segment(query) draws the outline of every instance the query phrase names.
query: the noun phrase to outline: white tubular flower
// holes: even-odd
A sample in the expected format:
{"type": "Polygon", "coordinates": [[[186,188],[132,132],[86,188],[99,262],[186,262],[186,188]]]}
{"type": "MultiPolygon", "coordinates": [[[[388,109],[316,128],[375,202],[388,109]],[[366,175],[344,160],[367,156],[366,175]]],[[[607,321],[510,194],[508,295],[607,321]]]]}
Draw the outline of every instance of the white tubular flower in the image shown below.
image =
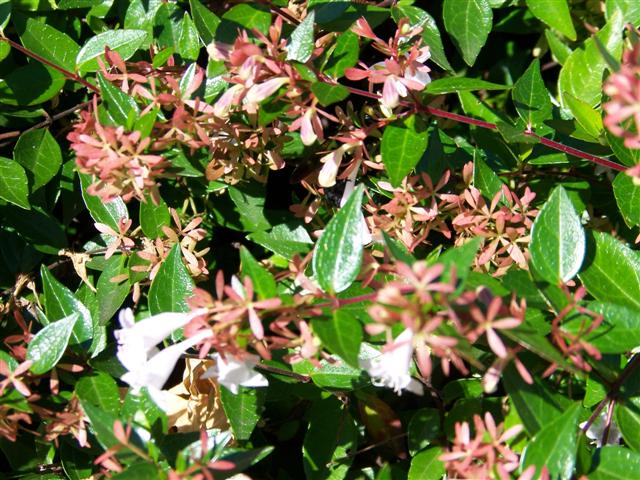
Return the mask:
{"type": "Polygon", "coordinates": [[[185,351],[211,335],[211,331],[206,331],[159,351],[155,347],[174,331],[184,326],[195,317],[206,312],[205,308],[188,313],[164,313],[153,316],[136,323],[130,308],[120,312],[119,319],[122,329],[115,331],[115,336],[118,342],[117,358],[128,371],[121,379],[130,385],[134,392],[138,392],[142,387],[146,387],[154,401],[164,409],[161,388],[168,378],[180,357],[185,351]]]}
{"type": "Polygon", "coordinates": [[[239,386],[252,387],[264,387],[268,386],[268,380],[261,374],[253,370],[259,360],[258,356],[249,354],[242,359],[226,353],[224,358],[216,352],[213,356],[216,363],[213,367],[209,368],[201,378],[217,378],[218,383],[229,389],[234,395],[239,393],[239,386]]]}
{"type": "Polygon", "coordinates": [[[378,356],[370,359],[361,360],[361,368],[365,369],[372,379],[372,383],[376,386],[385,386],[393,389],[396,394],[401,395],[403,389],[418,395],[423,395],[424,391],[421,383],[411,377],[409,370],[413,352],[413,333],[411,329],[406,329],[398,336],[385,352],[378,356]]]}

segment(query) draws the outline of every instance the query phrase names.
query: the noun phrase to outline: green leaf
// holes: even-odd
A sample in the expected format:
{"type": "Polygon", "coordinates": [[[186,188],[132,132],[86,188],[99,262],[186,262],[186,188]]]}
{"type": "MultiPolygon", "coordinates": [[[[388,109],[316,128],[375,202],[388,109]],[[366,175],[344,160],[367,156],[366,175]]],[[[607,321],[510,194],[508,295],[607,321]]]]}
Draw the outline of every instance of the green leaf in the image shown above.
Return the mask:
{"type": "Polygon", "coordinates": [[[570,94],[565,92],[563,97],[572,114],[578,123],[588,134],[597,139],[602,133],[604,129],[602,119],[599,112],[586,103],[570,94]]]}
{"type": "Polygon", "coordinates": [[[241,440],[248,440],[256,425],[260,418],[267,392],[266,388],[257,388],[239,387],[238,394],[234,394],[225,387],[223,385],[220,389],[220,395],[224,411],[228,419],[236,439],[241,440]]]}
{"type": "Polygon", "coordinates": [[[250,33],[254,28],[264,34],[267,34],[272,21],[271,14],[268,7],[264,5],[256,3],[250,4],[247,3],[234,6],[223,14],[222,20],[215,33],[216,40],[226,43],[232,44],[238,34],[238,30],[245,30],[250,33]]]}
{"type": "Polygon", "coordinates": [[[325,82],[316,82],[312,84],[311,89],[313,93],[317,98],[319,102],[322,106],[327,106],[343,100],[349,96],[349,90],[345,87],[341,85],[332,85],[325,82]]]}
{"type": "Polygon", "coordinates": [[[607,0],[605,7],[605,11],[607,19],[611,18],[615,13],[616,10],[620,10],[622,19],[625,24],[631,24],[635,26],[640,25],[640,4],[635,0],[607,0]]]}
{"type": "Polygon", "coordinates": [[[613,152],[621,163],[629,167],[635,166],[635,165],[640,163],[640,149],[630,149],[624,146],[624,139],[616,137],[606,130],[605,132],[607,140],[613,152]]]}
{"type": "Polygon", "coordinates": [[[276,224],[269,232],[261,231],[255,232],[247,236],[250,240],[260,245],[266,249],[290,261],[297,254],[306,254],[310,249],[313,242],[305,228],[302,225],[292,222],[276,224]]]}
{"type": "Polygon", "coordinates": [[[392,185],[398,187],[402,181],[417,165],[427,147],[428,141],[428,130],[422,120],[416,114],[399,120],[388,125],[384,130],[381,143],[381,150],[382,160],[392,185]]]}
{"type": "MultiPolygon", "coordinates": [[[[591,302],[587,305],[589,309],[603,316],[603,322],[596,330],[586,337],[586,340],[601,351],[601,353],[625,353],[630,351],[640,344],[640,318],[636,309],[612,303],[600,302],[591,302]]],[[[577,330],[584,327],[581,325],[576,325],[577,330]]],[[[576,323],[582,323],[582,319],[578,318],[576,323]]],[[[569,325],[565,324],[565,328],[569,325]]]]}
{"type": "Polygon", "coordinates": [[[31,208],[28,197],[29,193],[28,188],[28,180],[24,169],[18,162],[6,158],[0,157],[0,198],[27,210],[31,208]]]}
{"type": "Polygon", "coordinates": [[[157,206],[154,204],[151,198],[146,198],[146,201],[140,203],[139,221],[143,232],[148,238],[154,239],[163,236],[162,227],[164,226],[168,226],[171,221],[169,210],[167,205],[162,198],[157,206]]]}
{"type": "Polygon", "coordinates": [[[28,18],[24,24],[24,28],[18,27],[21,41],[26,48],[59,66],[65,69],[73,72],[75,69],[75,59],[80,49],[79,45],[66,34],[46,24],[32,18],[28,18]]]}
{"type": "Polygon", "coordinates": [[[568,399],[559,393],[549,390],[541,381],[534,378],[534,383],[530,385],[523,380],[513,365],[509,365],[504,371],[503,380],[505,388],[525,428],[531,436],[560,416],[566,409],[570,403],[568,399]]]}
{"type": "Polygon", "coordinates": [[[527,5],[531,13],[550,27],[554,28],[560,32],[572,41],[576,41],[576,32],[572,22],[570,10],[566,0],[526,0],[527,5]]]}
{"type": "Polygon", "coordinates": [[[32,191],[37,190],[49,182],[58,172],[62,164],[62,155],[61,150],[56,140],[47,129],[38,129],[31,131],[25,132],[18,140],[14,149],[14,159],[32,174],[32,191]]]}
{"type": "Polygon", "coordinates": [[[614,194],[621,214],[629,227],[640,225],[640,186],[636,185],[633,178],[624,172],[619,172],[613,183],[614,194]]]}
{"type": "Polygon", "coordinates": [[[512,93],[514,103],[517,111],[520,116],[526,123],[536,127],[541,126],[543,122],[551,117],[552,109],[551,101],[540,72],[540,68],[539,59],[535,59],[515,84],[512,93]]]}
{"type": "Polygon", "coordinates": [[[560,65],[565,65],[564,64],[572,52],[572,49],[551,30],[547,29],[545,32],[545,37],[546,39],[552,54],[560,65]]]}
{"type": "Polygon", "coordinates": [[[312,319],[312,325],[313,331],[318,335],[323,345],[332,353],[337,355],[354,368],[359,368],[358,356],[363,337],[362,328],[356,317],[351,313],[345,310],[335,310],[331,318],[325,319],[312,319]]]}
{"type": "Polygon", "coordinates": [[[59,72],[38,62],[34,62],[22,67],[14,68],[0,80],[0,103],[15,106],[28,106],[37,105],[46,101],[57,95],[62,88],[66,80],[64,76],[59,72]]]}
{"type": "Polygon", "coordinates": [[[350,31],[346,31],[339,36],[324,68],[322,72],[335,79],[342,77],[346,69],[354,66],[357,62],[360,50],[358,36],[350,31]]]}
{"type": "MultiPolygon", "coordinates": [[[[562,105],[567,104],[563,94],[567,93],[593,107],[598,105],[602,96],[602,78],[607,66],[606,62],[593,39],[589,39],[584,42],[584,48],[575,49],[561,69],[558,79],[558,89],[562,105]]],[[[620,58],[622,47],[622,30],[623,26],[621,16],[617,14],[612,16],[604,27],[596,35],[609,53],[616,59],[620,58]]]]}
{"type": "Polygon", "coordinates": [[[640,478],[640,454],[619,446],[607,445],[600,449],[597,454],[592,465],[592,470],[588,475],[589,480],[627,480],[636,478],[640,478]]]}
{"type": "Polygon", "coordinates": [[[74,322],[73,335],[73,344],[81,344],[92,339],[94,334],[94,327],[92,318],[90,312],[84,304],[65,286],[56,279],[44,265],[41,265],[40,274],[42,280],[44,300],[43,302],[47,316],[50,320],[54,321],[63,318],[69,317],[74,314],[78,315],[80,321],[74,322]]]}
{"type": "Polygon", "coordinates": [[[429,46],[431,56],[431,60],[444,69],[452,72],[453,70],[446,57],[439,29],[434,19],[426,12],[420,8],[409,5],[399,5],[392,7],[391,13],[396,22],[405,17],[409,19],[411,28],[422,27],[422,35],[425,44],[429,46]]]}
{"type": "Polygon", "coordinates": [[[193,281],[182,261],[180,246],[176,243],[160,267],[153,281],[149,290],[149,309],[153,315],[164,312],[183,312],[188,311],[187,298],[190,297],[193,291],[193,281]]]}
{"type": "Polygon", "coordinates": [[[640,310],[640,258],[638,253],[608,234],[600,232],[591,232],[587,237],[587,254],[582,271],[580,272],[579,277],[589,293],[598,300],[619,304],[640,310]]]}
{"type": "Polygon", "coordinates": [[[448,248],[444,253],[430,263],[439,263],[444,265],[445,269],[442,276],[442,281],[447,282],[451,280],[454,275],[458,283],[458,287],[457,292],[461,292],[475,260],[477,252],[480,246],[481,238],[474,238],[468,240],[460,246],[448,248]]]}
{"type": "Polygon", "coordinates": [[[104,106],[110,115],[112,119],[116,122],[116,126],[122,126],[129,130],[132,127],[140,112],[135,100],[117,87],[105,79],[102,74],[97,75],[101,96],[104,106]]]}
{"type": "Polygon", "coordinates": [[[254,290],[260,300],[276,297],[277,294],[276,282],[272,274],[267,270],[254,258],[246,247],[241,246],[240,251],[241,269],[242,273],[248,275],[252,281],[254,290]]]}
{"type": "Polygon", "coordinates": [[[348,454],[355,450],[358,434],[357,428],[347,409],[336,399],[332,397],[315,402],[312,406],[308,418],[308,429],[305,436],[303,446],[303,465],[306,478],[310,480],[317,480],[324,479],[341,480],[347,475],[353,457],[348,454]]]}
{"type": "Polygon", "coordinates": [[[98,305],[97,317],[100,325],[106,325],[109,321],[122,305],[129,294],[130,290],[130,283],[128,279],[128,269],[126,266],[126,255],[115,255],[105,261],[105,265],[96,285],[98,305]],[[127,279],[117,283],[112,281],[113,277],[127,275],[127,279]]]}
{"type": "Polygon", "coordinates": [[[63,355],[66,349],[75,324],[78,320],[78,314],[75,313],[51,323],[46,326],[33,337],[28,346],[27,353],[27,359],[33,362],[30,369],[34,374],[40,375],[50,370],[56,365],[63,355]]]}
{"type": "Polygon", "coordinates": [[[407,479],[410,480],[439,480],[444,476],[445,472],[444,464],[438,459],[443,453],[440,447],[431,447],[419,452],[411,461],[407,479]]]}
{"type": "Polygon", "coordinates": [[[191,15],[199,35],[205,45],[209,45],[214,40],[217,27],[220,23],[220,19],[212,12],[200,2],[197,0],[190,0],[191,15]]]}
{"type": "Polygon", "coordinates": [[[445,77],[431,81],[427,86],[424,92],[434,95],[467,91],[488,90],[502,90],[511,89],[511,86],[498,84],[474,78],[458,77],[445,77]]]}
{"type": "Polygon", "coordinates": [[[310,59],[314,49],[314,30],[315,12],[311,10],[304,19],[294,30],[291,35],[287,44],[287,55],[286,59],[289,61],[296,61],[301,63],[305,63],[310,59]]]}
{"type": "Polygon", "coordinates": [[[177,51],[183,59],[196,61],[200,51],[200,43],[197,29],[188,13],[185,12],[180,27],[180,32],[177,43],[178,51],[177,51]]]}
{"type": "Polygon", "coordinates": [[[67,241],[64,230],[58,221],[48,213],[44,212],[41,208],[34,206],[29,211],[19,210],[10,206],[0,208],[1,215],[4,219],[5,226],[9,226],[13,228],[33,246],[38,251],[49,254],[57,255],[60,249],[67,247],[67,241]]]}
{"type": "Polygon", "coordinates": [[[101,445],[106,449],[113,447],[120,444],[113,432],[114,425],[118,418],[117,416],[94,405],[90,402],[81,402],[82,408],[90,421],[91,428],[101,445]]]}
{"type": "Polygon", "coordinates": [[[407,437],[410,454],[414,455],[428,446],[441,435],[440,412],[434,408],[422,408],[413,414],[408,426],[407,437]]]}
{"type": "Polygon", "coordinates": [[[382,231],[383,240],[391,255],[395,260],[405,263],[408,265],[412,265],[415,263],[416,259],[408,250],[406,246],[401,242],[387,234],[386,232],[382,231]]]}
{"type": "Polygon", "coordinates": [[[76,383],[75,388],[76,393],[83,404],[88,403],[106,412],[117,415],[120,409],[120,397],[118,387],[114,379],[104,372],[97,371],[92,374],[84,376],[76,383]]]}
{"type": "Polygon", "coordinates": [[[615,411],[615,421],[622,434],[624,441],[629,447],[637,452],[640,452],[640,396],[636,396],[624,400],[623,402],[616,402],[615,411]]]}
{"type": "Polygon", "coordinates": [[[451,36],[457,48],[460,52],[466,64],[472,66],[485,43],[491,30],[493,17],[491,8],[487,0],[444,0],[443,7],[443,18],[446,30],[451,36]]]}
{"type": "Polygon", "coordinates": [[[530,248],[531,260],[538,274],[549,283],[555,285],[569,281],[578,273],[584,259],[586,244],[584,231],[579,217],[575,210],[571,201],[562,186],[558,186],[553,191],[541,209],[532,227],[530,248]]]}
{"type": "Polygon", "coordinates": [[[524,451],[523,468],[533,465],[537,467],[539,474],[541,467],[547,466],[550,478],[564,480],[568,480],[572,478],[575,462],[577,445],[576,438],[578,417],[580,413],[580,404],[574,404],[559,417],[553,420],[535,435],[524,451]]]}
{"type": "Polygon", "coordinates": [[[496,194],[502,190],[503,183],[494,171],[487,164],[475,150],[474,153],[473,186],[478,189],[487,200],[491,202],[496,194]]]}
{"type": "Polygon", "coordinates": [[[129,219],[127,207],[123,200],[119,197],[105,203],[99,197],[91,195],[87,193],[87,187],[91,185],[92,180],[90,175],[79,173],[82,190],[82,196],[85,204],[91,216],[96,222],[105,224],[109,226],[117,232],[118,230],[118,223],[120,219],[129,219]]]}
{"type": "Polygon", "coordinates": [[[364,185],[358,185],[350,196],[347,202],[328,223],[316,245],[312,261],[314,274],[321,288],[327,292],[338,293],[348,288],[355,279],[360,270],[363,253],[363,248],[361,235],[362,219],[361,205],[363,194],[364,185]]]}
{"type": "Polygon", "coordinates": [[[123,29],[125,30],[108,30],[90,38],[81,49],[76,58],[77,69],[82,73],[99,71],[99,65],[96,59],[103,55],[107,46],[112,50],[120,54],[124,61],[130,58],[143,44],[147,36],[147,32],[143,30],[123,29]]]}

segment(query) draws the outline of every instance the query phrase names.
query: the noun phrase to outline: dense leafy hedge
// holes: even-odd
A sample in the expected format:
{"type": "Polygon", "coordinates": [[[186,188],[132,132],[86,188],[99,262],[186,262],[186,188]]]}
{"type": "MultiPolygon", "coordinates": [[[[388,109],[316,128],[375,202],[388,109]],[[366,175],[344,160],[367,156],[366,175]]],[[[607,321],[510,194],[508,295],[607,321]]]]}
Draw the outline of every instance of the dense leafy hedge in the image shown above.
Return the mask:
{"type": "Polygon", "coordinates": [[[640,211],[640,8],[637,0],[245,1],[1,0],[0,5],[0,223],[0,446],[3,475],[13,478],[279,478],[341,479],[536,478],[640,478],[640,278],[640,257],[636,249],[640,211]]]}

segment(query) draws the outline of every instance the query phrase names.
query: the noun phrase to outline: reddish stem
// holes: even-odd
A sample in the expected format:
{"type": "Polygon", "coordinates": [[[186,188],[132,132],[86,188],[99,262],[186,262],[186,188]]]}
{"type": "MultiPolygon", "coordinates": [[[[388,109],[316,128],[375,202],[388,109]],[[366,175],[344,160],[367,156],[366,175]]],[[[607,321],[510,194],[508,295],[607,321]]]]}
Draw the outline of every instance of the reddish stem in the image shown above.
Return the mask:
{"type": "Polygon", "coordinates": [[[71,71],[65,69],[33,52],[19,44],[5,37],[1,37],[0,40],[7,42],[11,47],[32,58],[60,72],[69,79],[77,82],[94,92],[99,94],[100,92],[98,88],[71,71]]]}

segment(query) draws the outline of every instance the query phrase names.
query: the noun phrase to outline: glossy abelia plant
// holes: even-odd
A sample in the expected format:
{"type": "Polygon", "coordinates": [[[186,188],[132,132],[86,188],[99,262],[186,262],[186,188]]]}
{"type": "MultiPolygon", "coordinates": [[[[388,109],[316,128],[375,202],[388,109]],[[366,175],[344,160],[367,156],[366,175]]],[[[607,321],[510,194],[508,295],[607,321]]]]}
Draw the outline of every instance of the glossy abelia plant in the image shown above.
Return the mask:
{"type": "Polygon", "coordinates": [[[0,135],[0,470],[15,477],[197,479],[229,478],[596,479],[640,477],[640,357],[640,254],[639,42],[640,10],[627,0],[473,0],[413,1],[119,2],[61,0],[51,3],[0,1],[0,121],[8,130],[0,135]]]}

